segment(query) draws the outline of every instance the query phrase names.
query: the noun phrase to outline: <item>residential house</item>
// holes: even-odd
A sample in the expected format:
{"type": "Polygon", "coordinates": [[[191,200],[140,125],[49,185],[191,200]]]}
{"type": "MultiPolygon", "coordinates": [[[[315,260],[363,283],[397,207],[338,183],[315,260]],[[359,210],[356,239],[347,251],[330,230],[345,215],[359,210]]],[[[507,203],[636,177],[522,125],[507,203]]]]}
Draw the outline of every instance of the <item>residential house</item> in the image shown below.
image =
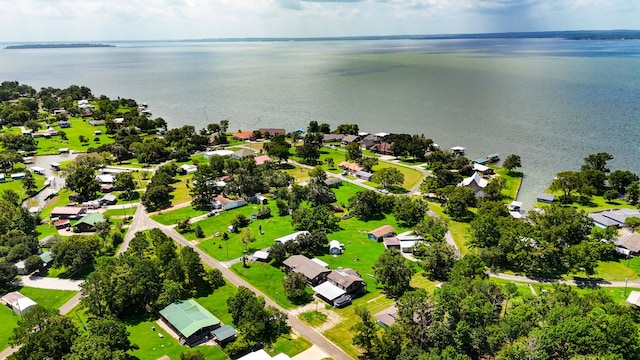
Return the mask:
{"type": "Polygon", "coordinates": [[[66,219],[77,219],[81,217],[86,212],[86,208],[71,206],[64,206],[62,207],[57,207],[53,209],[50,216],[51,218],[66,219]]]}
{"type": "Polygon", "coordinates": [[[266,134],[268,134],[272,137],[274,136],[285,135],[286,133],[285,129],[279,128],[259,128],[258,131],[266,137],[266,134]]]}
{"type": "Polygon", "coordinates": [[[316,286],[326,281],[327,277],[332,271],[322,266],[303,255],[293,255],[283,261],[283,265],[286,267],[287,271],[300,273],[304,275],[311,286],[316,286]]]}
{"type": "Polygon", "coordinates": [[[296,238],[300,235],[307,235],[311,234],[307,231],[299,231],[294,233],[283,236],[274,240],[275,242],[279,242],[283,244],[289,241],[296,240],[296,238]]]}
{"type": "Polygon", "coordinates": [[[354,270],[349,268],[343,269],[339,268],[339,269],[331,272],[327,277],[327,281],[332,283],[345,291],[349,295],[353,298],[360,296],[366,292],[366,282],[363,280],[358,272],[354,270]]]}
{"type": "Polygon", "coordinates": [[[251,131],[246,131],[242,132],[238,132],[232,133],[232,135],[233,139],[242,141],[251,140],[253,137],[253,132],[251,131]]]}
{"type": "Polygon", "coordinates": [[[374,135],[367,135],[360,141],[364,146],[365,148],[369,150],[375,145],[380,143],[381,142],[380,138],[374,135]]]}
{"type": "Polygon", "coordinates": [[[106,194],[100,199],[100,203],[103,205],[115,205],[117,201],[117,197],[115,195],[111,194],[106,194]]]}
{"type": "Polygon", "coordinates": [[[367,234],[367,237],[372,240],[379,242],[383,240],[384,238],[389,237],[395,236],[395,229],[390,225],[385,225],[371,231],[367,234]]]}
{"type": "Polygon", "coordinates": [[[265,155],[255,156],[254,160],[257,166],[261,166],[268,162],[272,162],[272,159],[267,155],[265,155]]]}
{"type": "Polygon", "coordinates": [[[218,209],[229,210],[247,205],[247,203],[243,198],[231,199],[227,198],[222,195],[217,195],[212,203],[213,208],[218,209]]]}
{"type": "Polygon", "coordinates": [[[353,142],[354,142],[358,141],[360,137],[356,135],[347,135],[343,137],[341,141],[343,145],[347,145],[353,142]]]}
{"type": "Polygon", "coordinates": [[[160,311],[160,315],[163,321],[173,329],[179,337],[179,341],[181,345],[186,344],[190,346],[196,345],[209,339],[212,331],[220,327],[220,320],[203,307],[193,299],[172,303],[160,311]]]}
{"type": "Polygon", "coordinates": [[[61,229],[70,228],[70,220],[68,219],[61,219],[63,220],[58,220],[53,222],[54,227],[59,230],[61,229]]]}
{"type": "Polygon", "coordinates": [[[268,262],[269,262],[270,258],[270,254],[268,251],[264,251],[260,250],[253,253],[252,258],[257,261],[268,262]]]}
{"type": "Polygon", "coordinates": [[[393,145],[387,142],[382,142],[374,145],[369,149],[373,152],[384,155],[393,155],[392,146],[393,145]]]}
{"type": "Polygon", "coordinates": [[[383,242],[385,249],[395,249],[399,251],[400,251],[400,243],[399,239],[395,236],[390,236],[392,237],[387,237],[383,239],[383,242]]]}
{"type": "Polygon", "coordinates": [[[245,355],[236,360],[292,360],[287,354],[280,353],[272,357],[265,350],[261,348],[261,349],[256,350],[245,355]]]}
{"type": "Polygon", "coordinates": [[[205,159],[209,159],[214,156],[230,157],[234,152],[230,150],[226,150],[222,149],[222,150],[207,151],[204,153],[204,157],[205,159]]]}
{"type": "Polygon", "coordinates": [[[355,174],[356,177],[363,180],[367,181],[371,181],[373,174],[369,172],[363,171],[357,171],[355,174]]]}
{"type": "Polygon", "coordinates": [[[324,134],[323,137],[323,142],[341,142],[344,137],[344,135],[342,134],[324,134]]]}
{"type": "Polygon", "coordinates": [[[636,255],[640,254],[640,234],[634,233],[630,233],[622,236],[618,238],[613,241],[617,249],[620,248],[628,251],[617,251],[620,253],[626,253],[626,255],[636,255]]]}
{"type": "Polygon", "coordinates": [[[71,126],[70,122],[66,121],[58,121],[58,127],[63,128],[70,128],[71,126]]]}
{"type": "Polygon", "coordinates": [[[198,169],[197,165],[191,164],[184,164],[180,166],[179,170],[184,174],[188,174],[195,173],[198,169]]]}
{"type": "Polygon", "coordinates": [[[399,316],[397,308],[395,304],[391,306],[374,315],[378,324],[384,327],[389,327],[394,324],[399,316]]]}
{"type": "Polygon", "coordinates": [[[94,120],[96,119],[88,121],[88,123],[92,126],[101,126],[105,125],[105,120],[94,120]]]}
{"type": "Polygon", "coordinates": [[[596,226],[603,228],[610,226],[621,227],[625,224],[627,218],[632,217],[640,217],[640,212],[632,209],[613,209],[599,212],[595,212],[588,215],[594,222],[596,226]]]}
{"type": "Polygon", "coordinates": [[[340,169],[349,173],[355,173],[359,171],[362,171],[363,168],[359,164],[351,162],[344,161],[339,164],[340,169]]]}
{"type": "Polygon", "coordinates": [[[494,170],[491,168],[482,164],[475,162],[472,166],[473,171],[481,173],[483,175],[492,175],[494,174],[494,170]]]}
{"type": "MultiPolygon", "coordinates": [[[[53,254],[51,251],[47,251],[38,255],[41,259],[43,263],[41,268],[47,268],[52,262],[53,258],[53,254]]],[[[22,260],[14,264],[17,270],[18,275],[26,275],[27,273],[25,262],[26,261],[22,260]]]]}
{"type": "Polygon", "coordinates": [[[37,303],[31,299],[18,292],[10,292],[0,298],[0,301],[6,305],[7,307],[11,308],[12,312],[19,314],[21,316],[23,316],[33,308],[37,303]]]}
{"type": "Polygon", "coordinates": [[[261,194],[259,193],[258,193],[253,196],[248,198],[248,201],[252,203],[261,204],[259,205],[264,205],[268,204],[268,199],[261,194]]]}
{"type": "Polygon", "coordinates": [[[246,157],[255,157],[256,155],[257,154],[253,151],[246,149],[240,149],[232,154],[231,157],[238,160],[244,159],[246,157]]]}
{"type": "Polygon", "coordinates": [[[96,175],[96,178],[100,184],[111,184],[115,183],[115,177],[111,174],[100,174],[96,175]]]}
{"type": "Polygon", "coordinates": [[[97,213],[88,213],[75,223],[74,230],[80,232],[86,232],[95,231],[95,227],[98,223],[107,221],[103,214],[95,212],[97,213]]]}
{"type": "Polygon", "coordinates": [[[488,181],[486,179],[482,178],[479,172],[475,172],[472,176],[465,178],[458,186],[463,186],[472,189],[476,193],[476,197],[480,197],[484,196],[483,189],[488,185],[488,181]]]}

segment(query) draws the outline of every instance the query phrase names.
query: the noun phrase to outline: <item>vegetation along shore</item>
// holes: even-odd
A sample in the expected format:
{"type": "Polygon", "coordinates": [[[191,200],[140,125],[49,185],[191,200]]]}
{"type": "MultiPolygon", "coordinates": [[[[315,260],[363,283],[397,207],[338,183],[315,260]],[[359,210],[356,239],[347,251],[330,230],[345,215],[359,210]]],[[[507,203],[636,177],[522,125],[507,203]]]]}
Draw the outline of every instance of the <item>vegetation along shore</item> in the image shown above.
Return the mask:
{"type": "Polygon", "coordinates": [[[3,305],[0,309],[0,359],[54,359],[159,359],[297,358],[314,359],[638,359],[640,355],[637,308],[640,304],[640,246],[639,177],[628,169],[609,169],[613,155],[599,151],[586,157],[581,169],[560,171],[532,210],[525,213],[516,198],[522,178],[520,156],[492,154],[477,160],[466,159],[463,146],[442,150],[430,137],[421,134],[367,133],[356,124],[329,125],[311,120],[306,129],[263,128],[231,130],[231,121],[221,120],[198,129],[191,125],[169,129],[164,118],[153,118],[152,107],[132,99],[100,97],[84,86],[37,89],[7,80],[0,85],[0,288],[3,305]],[[35,167],[33,158],[62,153],[76,154],[68,161],[35,167]]]}

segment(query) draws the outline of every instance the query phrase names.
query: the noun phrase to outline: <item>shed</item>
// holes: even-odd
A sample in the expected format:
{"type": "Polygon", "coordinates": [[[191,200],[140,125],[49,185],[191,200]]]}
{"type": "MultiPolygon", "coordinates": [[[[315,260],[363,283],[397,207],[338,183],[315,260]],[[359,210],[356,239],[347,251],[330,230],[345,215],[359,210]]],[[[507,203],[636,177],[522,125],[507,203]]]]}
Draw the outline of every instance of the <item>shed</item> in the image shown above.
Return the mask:
{"type": "Polygon", "coordinates": [[[0,300],[3,303],[7,306],[13,310],[11,311],[23,316],[34,306],[38,304],[31,299],[18,292],[10,292],[3,296],[0,300]]]}
{"type": "Polygon", "coordinates": [[[98,174],[97,176],[96,174],[96,179],[102,184],[113,184],[115,181],[115,179],[113,175],[109,174],[98,174]]]}
{"type": "Polygon", "coordinates": [[[105,205],[112,205],[116,204],[117,200],[117,198],[115,195],[111,194],[105,194],[100,200],[101,203],[105,205]]]}
{"type": "Polygon", "coordinates": [[[208,339],[212,331],[220,326],[220,321],[212,314],[193,299],[189,299],[171,304],[160,311],[161,318],[179,335],[181,344],[185,344],[192,346],[204,340],[208,339]]]}
{"type": "Polygon", "coordinates": [[[344,246],[345,245],[341,244],[338,240],[331,240],[329,243],[328,247],[329,249],[329,254],[335,255],[339,255],[342,254],[344,246]]]}
{"type": "Polygon", "coordinates": [[[395,229],[390,225],[385,225],[380,227],[369,232],[367,235],[369,239],[380,242],[381,241],[386,237],[394,236],[395,234],[395,229]]]}
{"type": "Polygon", "coordinates": [[[228,325],[224,325],[220,327],[211,331],[211,334],[215,340],[217,342],[221,344],[234,340],[236,336],[236,330],[232,326],[228,325]]]}
{"type": "Polygon", "coordinates": [[[59,230],[60,229],[66,228],[70,227],[70,220],[68,219],[61,219],[63,220],[58,220],[53,223],[54,227],[59,230]]]}
{"type": "Polygon", "coordinates": [[[397,237],[393,236],[394,237],[387,237],[383,239],[383,243],[386,249],[393,249],[400,250],[400,241],[397,237]]]}
{"type": "Polygon", "coordinates": [[[268,262],[270,258],[270,255],[268,251],[257,251],[251,256],[256,260],[261,261],[268,262]]]}
{"type": "Polygon", "coordinates": [[[215,150],[213,151],[208,151],[204,153],[204,158],[207,159],[208,159],[214,156],[228,157],[232,155],[234,152],[230,150],[215,150]]]}
{"type": "Polygon", "coordinates": [[[629,250],[630,254],[636,254],[640,253],[640,234],[634,233],[630,233],[622,236],[613,241],[617,247],[629,250]]]}
{"type": "Polygon", "coordinates": [[[274,240],[276,242],[285,243],[289,241],[294,240],[300,235],[307,235],[310,233],[307,231],[299,231],[294,233],[283,236],[274,240]]]}
{"type": "Polygon", "coordinates": [[[331,178],[329,178],[324,181],[325,185],[331,188],[338,187],[342,185],[342,179],[335,177],[331,178]]]}
{"type": "Polygon", "coordinates": [[[539,202],[551,204],[555,199],[555,195],[544,193],[539,193],[537,196],[536,200],[539,202]]]}
{"type": "Polygon", "coordinates": [[[631,292],[628,297],[627,296],[626,302],[634,305],[637,307],[640,307],[640,291],[631,291],[631,292]]]}
{"type": "Polygon", "coordinates": [[[376,319],[378,324],[384,327],[389,327],[395,323],[398,316],[398,311],[395,304],[391,306],[374,315],[376,319]]]}
{"type": "Polygon", "coordinates": [[[369,181],[372,179],[373,175],[372,173],[364,171],[357,171],[355,174],[356,177],[363,180],[368,181],[369,181]]]}
{"type": "Polygon", "coordinates": [[[196,165],[190,164],[184,164],[178,168],[185,173],[189,174],[194,173],[198,170],[198,167],[196,165]]]}
{"type": "Polygon", "coordinates": [[[6,178],[4,174],[0,174],[0,182],[6,182],[6,178]]]}

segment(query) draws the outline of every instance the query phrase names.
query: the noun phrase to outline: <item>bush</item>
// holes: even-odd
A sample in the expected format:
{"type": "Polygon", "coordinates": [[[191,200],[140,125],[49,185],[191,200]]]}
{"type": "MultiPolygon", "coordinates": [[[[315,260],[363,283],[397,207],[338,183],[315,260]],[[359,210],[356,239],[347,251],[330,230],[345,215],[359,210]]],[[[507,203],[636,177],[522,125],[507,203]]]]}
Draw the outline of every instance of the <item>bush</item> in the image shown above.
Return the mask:
{"type": "Polygon", "coordinates": [[[197,238],[204,238],[205,236],[204,232],[199,224],[196,224],[195,230],[195,234],[197,238]]]}
{"type": "Polygon", "coordinates": [[[257,214],[258,219],[262,219],[269,218],[271,215],[271,209],[269,205],[264,205],[260,207],[257,214]]]}
{"type": "Polygon", "coordinates": [[[236,229],[248,226],[250,222],[250,219],[246,217],[247,216],[243,214],[239,214],[231,221],[231,225],[236,229]]]}

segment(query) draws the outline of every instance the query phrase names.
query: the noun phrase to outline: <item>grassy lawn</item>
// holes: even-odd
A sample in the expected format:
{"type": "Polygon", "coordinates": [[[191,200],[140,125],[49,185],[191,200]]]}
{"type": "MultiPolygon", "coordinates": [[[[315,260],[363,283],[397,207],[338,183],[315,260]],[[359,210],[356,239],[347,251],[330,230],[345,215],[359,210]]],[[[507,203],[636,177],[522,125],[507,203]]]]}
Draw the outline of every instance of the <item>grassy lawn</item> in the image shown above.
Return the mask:
{"type": "MultiPolygon", "coordinates": [[[[623,260],[621,261],[600,261],[595,269],[595,274],[590,277],[593,278],[600,278],[606,281],[625,281],[625,279],[631,280],[635,280],[639,279],[638,273],[633,269],[626,266],[627,260],[623,260]]],[[[582,272],[571,273],[562,277],[566,279],[583,279],[587,278],[586,273],[582,272]]]]}
{"type": "Polygon", "coordinates": [[[636,275],[640,275],[640,257],[636,257],[638,256],[632,258],[627,262],[627,260],[623,260],[623,264],[624,263],[628,263],[628,267],[635,271],[636,275]]]}
{"type": "Polygon", "coordinates": [[[7,306],[0,306],[0,322],[3,326],[0,326],[0,350],[3,350],[9,346],[9,339],[13,333],[13,329],[17,326],[17,323],[21,316],[13,313],[7,306]]]}
{"type": "Polygon", "coordinates": [[[38,238],[41,239],[47,236],[53,235],[57,235],[59,234],[57,229],[52,225],[47,223],[42,223],[44,224],[39,225],[36,227],[36,231],[38,234],[38,238]]]}
{"type": "Polygon", "coordinates": [[[366,190],[365,189],[349,182],[344,181],[340,187],[332,189],[336,196],[336,203],[340,206],[344,206],[348,205],[348,200],[358,192],[366,190]]]}
{"type": "Polygon", "coordinates": [[[129,216],[133,215],[136,211],[137,210],[137,206],[132,206],[134,207],[129,207],[118,209],[119,208],[114,209],[110,209],[106,210],[103,214],[105,217],[124,216],[129,216]]]}
{"type": "Polygon", "coordinates": [[[418,272],[412,277],[410,285],[414,288],[421,288],[425,290],[430,293],[432,293],[436,287],[437,282],[434,282],[425,277],[423,271],[419,271],[421,272],[418,272]]]}
{"type": "Polygon", "coordinates": [[[171,193],[172,197],[171,201],[171,205],[174,206],[174,205],[186,202],[191,201],[191,197],[189,193],[189,186],[191,186],[191,180],[194,174],[189,174],[185,175],[180,175],[176,176],[177,182],[170,185],[174,190],[171,193]]]}
{"type": "Polygon", "coordinates": [[[283,170],[285,172],[294,178],[294,181],[297,183],[307,182],[309,179],[309,169],[301,167],[302,166],[296,165],[286,164],[281,167],[283,170]]]}
{"type": "MultiPolygon", "coordinates": [[[[24,189],[22,185],[22,180],[11,180],[9,175],[5,182],[0,182],[0,192],[6,190],[12,190],[19,194],[23,200],[27,198],[26,194],[24,189]]],[[[37,189],[41,189],[43,186],[45,181],[45,177],[32,172],[32,175],[36,181],[36,185],[37,189]]],[[[15,166],[14,173],[18,173],[24,171],[24,167],[19,166],[15,166]]]]}
{"type": "Polygon", "coordinates": [[[310,311],[299,314],[298,317],[300,319],[308,324],[313,327],[317,327],[325,323],[327,319],[327,315],[325,313],[313,311],[310,311]]]}
{"type": "Polygon", "coordinates": [[[58,195],[47,201],[44,206],[40,214],[42,219],[48,219],[52,211],[55,207],[67,205],[70,202],[69,197],[73,192],[66,188],[59,190],[58,195]]]}
{"type": "MultiPolygon", "coordinates": [[[[287,297],[282,283],[285,276],[285,272],[269,264],[260,262],[249,263],[247,268],[243,267],[242,263],[234,264],[231,269],[261,291],[285,309],[292,309],[300,305],[291,302],[287,297]]],[[[312,294],[311,289],[307,286],[307,293],[312,294]]]]}
{"type": "Polygon", "coordinates": [[[18,291],[24,295],[30,298],[40,305],[44,307],[51,308],[58,308],[71,299],[76,293],[75,291],[63,290],[53,290],[36,288],[28,287],[21,287],[18,291]]]}
{"type": "Polygon", "coordinates": [[[290,334],[286,335],[281,335],[273,346],[269,347],[270,346],[265,347],[265,351],[271,354],[275,355],[280,353],[284,353],[291,357],[292,357],[306,350],[312,346],[311,342],[306,339],[302,337],[296,336],[295,337],[290,334]]]}
{"type": "MultiPolygon", "coordinates": [[[[579,210],[583,210],[588,213],[593,212],[611,209],[619,209],[621,208],[636,209],[636,207],[622,200],[613,201],[609,201],[605,200],[602,196],[593,196],[590,204],[583,205],[576,202],[569,205],[579,210]]],[[[557,199],[563,194],[562,191],[550,192],[552,191],[547,190],[546,193],[552,194],[556,196],[556,200],[555,203],[558,203],[557,199]]],[[[549,204],[538,202],[537,201],[535,206],[540,207],[549,206],[549,204]]],[[[576,193],[572,193],[572,196],[577,197],[576,193]]]]}
{"type": "Polygon", "coordinates": [[[360,320],[355,313],[355,308],[360,305],[365,305],[370,310],[371,314],[375,314],[392,305],[393,301],[378,293],[372,293],[358,299],[351,305],[341,309],[333,309],[337,314],[345,319],[333,328],[327,330],[323,333],[327,338],[346,352],[350,356],[354,359],[358,358],[360,354],[360,350],[352,345],[352,341],[354,334],[351,328],[360,320]]]}
{"type": "Polygon", "coordinates": [[[448,215],[443,212],[442,205],[436,202],[429,202],[429,209],[436,213],[442,218],[448,220],[448,227],[451,234],[462,255],[464,255],[469,252],[469,248],[466,245],[466,240],[467,240],[469,224],[468,223],[458,222],[451,220],[448,215]]]}
{"type": "Polygon", "coordinates": [[[514,176],[510,176],[508,171],[505,169],[499,168],[494,171],[507,181],[502,191],[504,197],[509,200],[515,200],[517,193],[519,187],[522,181],[522,177],[514,176]]]}
{"type": "MultiPolygon", "coordinates": [[[[224,233],[231,222],[238,214],[243,214],[248,217],[252,214],[257,212],[258,206],[251,204],[240,208],[221,212],[220,215],[204,219],[198,223],[203,230],[207,239],[199,243],[198,247],[210,255],[218,260],[225,261],[240,257],[244,254],[245,246],[239,239],[238,233],[229,234],[229,241],[223,241],[221,237],[210,237],[217,232],[224,233]]],[[[277,215],[277,209],[274,201],[270,203],[272,211],[272,217],[265,219],[252,221],[249,226],[257,240],[248,246],[250,252],[271,246],[276,238],[295,232],[291,224],[291,216],[282,217],[277,215]],[[263,235],[260,235],[259,226],[262,227],[263,235]]],[[[192,240],[197,239],[194,231],[183,234],[187,239],[192,240]]]]}
{"type": "Polygon", "coordinates": [[[154,220],[162,224],[167,225],[175,224],[179,221],[181,221],[187,218],[193,218],[207,213],[209,211],[203,210],[199,210],[195,209],[191,206],[187,206],[176,210],[166,212],[162,212],[156,215],[152,216],[154,220]]]}
{"type": "Polygon", "coordinates": [[[55,136],[48,139],[42,138],[37,138],[37,154],[58,154],[60,148],[68,148],[75,152],[86,152],[88,147],[95,147],[114,142],[106,133],[106,126],[91,126],[86,119],[71,117],[68,119],[72,127],[60,129],[57,124],[52,126],[57,130],[66,132],[67,140],[62,140],[61,136],[55,136]],[[82,135],[89,139],[89,142],[81,143],[79,137],[82,135]],[[102,135],[93,135],[96,130],[102,130],[102,135]],[[99,142],[94,141],[95,137],[99,139],[99,142]]]}
{"type": "MultiPolygon", "coordinates": [[[[141,360],[154,360],[165,355],[169,356],[172,360],[180,358],[180,354],[189,350],[189,346],[183,346],[179,344],[177,339],[173,338],[157,325],[155,319],[132,322],[127,328],[130,333],[129,337],[131,342],[138,345],[140,349],[128,353],[141,360]],[[158,333],[162,334],[163,338],[158,337],[158,333]],[[150,329],[155,326],[156,332],[150,329]]],[[[229,359],[219,346],[210,346],[202,345],[195,348],[205,354],[206,359],[229,359]]]]}
{"type": "Polygon", "coordinates": [[[404,181],[402,187],[406,189],[410,189],[421,182],[423,177],[422,173],[414,169],[392,163],[379,161],[378,165],[374,166],[372,170],[375,171],[384,168],[395,168],[399,170],[404,176],[404,181]]]}

